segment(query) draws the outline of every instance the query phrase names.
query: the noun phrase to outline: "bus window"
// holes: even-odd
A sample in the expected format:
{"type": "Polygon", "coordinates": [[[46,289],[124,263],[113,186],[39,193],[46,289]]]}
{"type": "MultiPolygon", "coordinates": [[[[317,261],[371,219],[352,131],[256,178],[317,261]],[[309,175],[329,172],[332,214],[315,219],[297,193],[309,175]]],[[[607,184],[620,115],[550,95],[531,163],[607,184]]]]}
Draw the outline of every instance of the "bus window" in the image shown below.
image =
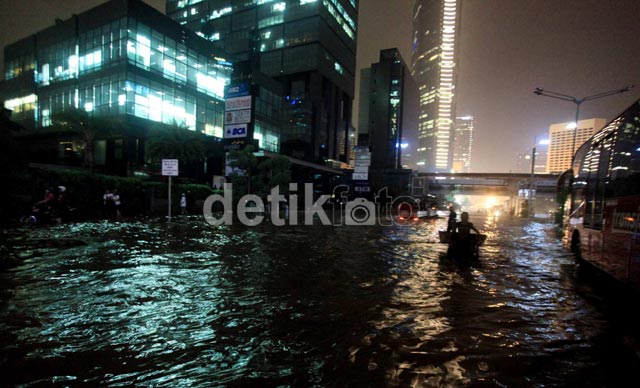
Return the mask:
{"type": "MultiPolygon", "coordinates": [[[[585,166],[585,160],[587,152],[590,151],[589,144],[585,144],[580,147],[574,158],[573,175],[573,181],[570,188],[571,192],[571,205],[570,210],[574,211],[580,207],[585,198],[585,191],[588,175],[588,170],[585,166]]],[[[582,208],[582,212],[584,212],[584,208],[582,208]]]]}
{"type": "Polygon", "coordinates": [[[599,159],[597,164],[597,168],[594,175],[596,175],[596,183],[594,193],[593,218],[593,228],[600,229],[602,228],[603,213],[605,204],[606,195],[606,187],[608,184],[610,172],[611,157],[614,140],[615,140],[614,133],[611,133],[598,144],[599,154],[599,159]]]}
{"type": "Polygon", "coordinates": [[[612,186],[611,190],[618,196],[640,195],[640,123],[637,118],[640,117],[640,105],[636,104],[635,108],[626,113],[626,120],[619,124],[616,143],[612,161],[612,165],[611,182],[612,186]]]}
{"type": "Polygon", "coordinates": [[[600,161],[600,148],[596,142],[587,153],[585,158],[584,165],[586,176],[586,186],[584,190],[585,209],[584,226],[591,228],[595,227],[594,218],[594,210],[596,207],[596,194],[598,190],[598,173],[597,169],[600,161]]]}

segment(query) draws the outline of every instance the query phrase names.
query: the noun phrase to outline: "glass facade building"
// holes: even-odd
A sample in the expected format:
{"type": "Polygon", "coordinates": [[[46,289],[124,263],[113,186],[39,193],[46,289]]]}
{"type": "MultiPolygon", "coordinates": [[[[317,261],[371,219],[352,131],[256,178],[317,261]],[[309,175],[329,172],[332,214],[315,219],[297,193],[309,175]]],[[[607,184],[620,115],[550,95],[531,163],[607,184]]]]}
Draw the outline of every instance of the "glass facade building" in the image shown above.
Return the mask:
{"type": "Polygon", "coordinates": [[[216,54],[215,46],[179,25],[151,7],[138,0],[113,0],[64,21],[58,20],[54,26],[5,47],[5,80],[1,89],[5,107],[13,110],[13,119],[31,128],[45,127],[51,124],[52,115],[71,107],[85,110],[94,115],[135,117],[147,121],[171,124],[185,124],[189,129],[217,137],[223,137],[224,88],[229,82],[232,69],[231,63],[216,54]]]}
{"type": "Polygon", "coordinates": [[[473,143],[474,120],[473,116],[464,116],[462,117],[457,117],[455,121],[454,130],[452,169],[453,172],[462,172],[467,173],[471,172],[471,155],[473,143]]]}
{"type": "Polygon", "coordinates": [[[406,100],[411,88],[415,88],[410,72],[398,50],[394,48],[380,51],[380,61],[374,64],[368,69],[363,70],[362,73],[368,72],[361,80],[361,93],[366,93],[367,97],[361,100],[360,112],[368,112],[368,117],[362,117],[364,126],[368,131],[369,144],[372,155],[371,166],[375,169],[397,169],[402,167],[401,154],[401,145],[403,137],[404,118],[407,113],[407,107],[406,100]],[[369,106],[361,106],[365,103],[369,106]]]}
{"type": "Polygon", "coordinates": [[[452,167],[454,133],[453,126],[455,115],[455,96],[457,49],[461,8],[461,0],[416,0],[413,19],[412,72],[419,88],[419,105],[417,163],[420,171],[437,172],[449,172],[452,167]]]}
{"type": "MultiPolygon", "coordinates": [[[[252,71],[262,73],[275,79],[282,84],[283,98],[283,116],[281,124],[281,152],[297,158],[318,162],[330,159],[348,161],[349,127],[351,120],[355,80],[355,65],[358,0],[167,0],[167,15],[198,34],[229,54],[234,61],[252,61],[252,71]]],[[[254,137],[259,136],[256,130],[254,137]]]]}
{"type": "Polygon", "coordinates": [[[408,100],[416,97],[416,86],[408,68],[397,48],[382,50],[380,53],[379,62],[372,64],[370,68],[361,70],[360,96],[360,104],[360,133],[364,133],[365,128],[367,131],[368,145],[371,152],[370,181],[375,190],[384,187],[384,175],[392,170],[398,170],[403,168],[402,158],[403,144],[407,145],[403,138],[406,127],[406,118],[416,110],[411,108],[408,100]],[[361,114],[367,112],[366,117],[361,114]]]}

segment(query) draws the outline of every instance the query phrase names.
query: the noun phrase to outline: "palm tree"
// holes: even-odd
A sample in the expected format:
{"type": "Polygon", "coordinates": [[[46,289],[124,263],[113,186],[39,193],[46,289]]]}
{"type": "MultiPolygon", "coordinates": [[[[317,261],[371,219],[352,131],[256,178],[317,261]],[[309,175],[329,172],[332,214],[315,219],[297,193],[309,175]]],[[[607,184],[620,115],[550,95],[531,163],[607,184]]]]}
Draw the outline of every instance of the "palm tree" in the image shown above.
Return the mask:
{"type": "Polygon", "coordinates": [[[61,129],[70,131],[78,135],[83,144],[85,152],[85,165],[93,170],[95,166],[95,141],[100,137],[110,137],[122,132],[122,124],[119,119],[112,117],[91,116],[86,111],[75,108],[69,108],[65,110],[57,113],[52,116],[52,121],[53,125],[61,129]]]}

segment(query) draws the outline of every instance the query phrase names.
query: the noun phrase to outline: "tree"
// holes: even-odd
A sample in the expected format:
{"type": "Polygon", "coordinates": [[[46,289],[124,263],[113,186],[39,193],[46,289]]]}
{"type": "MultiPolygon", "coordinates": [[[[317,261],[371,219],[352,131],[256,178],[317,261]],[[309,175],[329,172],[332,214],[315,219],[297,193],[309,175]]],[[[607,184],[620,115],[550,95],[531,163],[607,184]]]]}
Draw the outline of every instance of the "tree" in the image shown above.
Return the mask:
{"type": "Polygon", "coordinates": [[[258,165],[258,170],[261,176],[259,180],[262,183],[260,193],[264,195],[268,195],[273,187],[279,186],[280,190],[280,193],[285,193],[288,189],[288,185],[291,180],[290,160],[284,156],[279,155],[272,158],[267,158],[261,161],[258,165]]]}
{"type": "Polygon", "coordinates": [[[258,162],[254,152],[255,148],[251,145],[247,145],[244,149],[238,150],[233,150],[229,152],[229,166],[232,167],[234,172],[230,174],[231,182],[234,186],[234,200],[236,201],[245,194],[251,193],[252,185],[252,176],[257,166],[258,162]]]}
{"type": "Polygon", "coordinates": [[[57,113],[52,116],[52,124],[60,129],[70,131],[78,135],[83,144],[85,152],[84,164],[92,170],[95,168],[95,141],[99,138],[110,137],[122,133],[122,124],[119,119],[112,117],[91,116],[86,111],[75,108],[69,108],[65,110],[57,113]]]}
{"type": "Polygon", "coordinates": [[[180,124],[174,121],[167,129],[164,125],[156,131],[157,132],[146,141],[146,156],[148,160],[155,161],[159,161],[162,159],[178,159],[185,162],[204,160],[206,154],[206,150],[203,138],[203,135],[191,130],[184,123],[180,124]]]}
{"type": "Polygon", "coordinates": [[[271,189],[276,186],[280,186],[280,193],[286,192],[291,179],[290,161],[287,157],[278,155],[272,158],[266,158],[260,161],[257,158],[254,154],[254,146],[248,145],[244,149],[231,151],[229,156],[230,160],[229,165],[236,170],[230,175],[231,181],[234,185],[234,199],[237,200],[244,195],[250,193],[255,194],[261,197],[265,197],[270,194],[271,189]]]}

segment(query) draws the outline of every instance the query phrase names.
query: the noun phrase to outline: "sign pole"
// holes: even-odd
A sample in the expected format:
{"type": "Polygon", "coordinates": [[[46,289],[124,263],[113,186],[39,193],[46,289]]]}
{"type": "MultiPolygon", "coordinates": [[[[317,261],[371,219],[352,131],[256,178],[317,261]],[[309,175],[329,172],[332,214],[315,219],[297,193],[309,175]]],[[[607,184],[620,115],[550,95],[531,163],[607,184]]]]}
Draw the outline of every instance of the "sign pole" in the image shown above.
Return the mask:
{"type": "Polygon", "coordinates": [[[178,159],[162,159],[162,176],[168,176],[168,212],[167,221],[171,223],[171,196],[172,176],[179,176],[178,159]]]}

